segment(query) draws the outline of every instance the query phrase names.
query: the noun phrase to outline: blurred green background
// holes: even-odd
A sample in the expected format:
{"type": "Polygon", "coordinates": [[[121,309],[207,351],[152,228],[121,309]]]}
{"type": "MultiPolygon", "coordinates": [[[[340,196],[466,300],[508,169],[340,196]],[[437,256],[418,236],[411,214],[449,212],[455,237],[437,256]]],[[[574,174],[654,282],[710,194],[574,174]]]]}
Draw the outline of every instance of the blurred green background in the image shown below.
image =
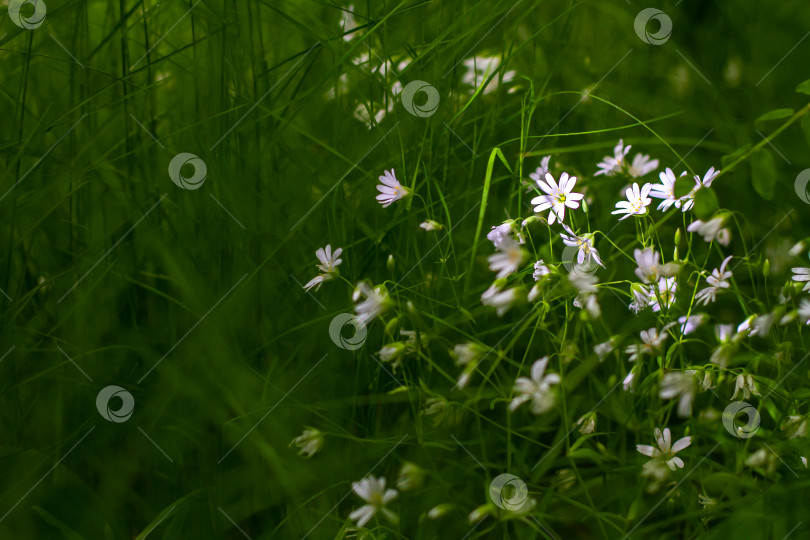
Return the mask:
{"type": "MultiPolygon", "coordinates": [[[[458,419],[438,426],[418,411],[436,391],[451,396],[456,370],[446,351],[471,333],[493,345],[519,317],[499,319],[480,309],[480,293],[489,285],[483,242],[470,266],[485,171],[492,148],[501,148],[515,174],[497,164],[483,228],[531,212],[513,187],[547,155],[587,183],[619,138],[670,167],[702,173],[739,147],[758,143],[779,124],[753,122],[770,109],[804,107],[809,97],[793,92],[810,75],[810,6],[805,2],[703,1],[653,2],[673,19],[673,37],[660,47],[646,44],[633,32],[639,1],[356,1],[352,26],[342,28],[347,4],[328,0],[48,1],[45,22],[33,31],[18,27],[5,15],[0,23],[0,263],[0,538],[135,538],[336,538],[359,501],[349,485],[371,472],[393,481],[402,462],[413,461],[429,471],[425,489],[398,498],[399,527],[379,521],[378,538],[544,538],[543,529],[522,523],[486,523],[471,531],[466,514],[485,502],[490,478],[507,470],[523,476],[540,503],[538,516],[559,537],[621,537],[628,514],[654,512],[634,534],[646,538],[722,537],[781,538],[806,517],[808,480],[787,475],[766,490],[753,481],[735,487],[741,497],[703,530],[697,502],[650,499],[631,511],[642,490],[635,441],[624,428],[643,421],[626,418],[626,396],[613,395],[604,407],[617,413],[608,445],[621,459],[584,465],[572,490],[555,489],[554,473],[568,461],[557,453],[531,474],[529,469],[568,428],[543,419],[529,431],[513,432],[503,406],[489,408],[499,394],[485,389],[472,400],[458,399],[458,419]],[[402,327],[432,333],[429,351],[394,374],[408,389],[390,394],[400,385],[372,357],[387,340],[378,321],[359,351],[338,349],[327,334],[331,317],[351,310],[350,287],[341,281],[327,283],[311,298],[300,286],[316,274],[314,250],[327,244],[344,249],[341,273],[348,281],[394,282],[402,327]],[[462,61],[475,55],[498,56],[515,79],[473,99],[462,61]],[[427,80],[442,96],[435,116],[410,116],[388,92],[395,81],[427,80]],[[392,168],[425,198],[430,216],[418,202],[381,209],[374,199],[377,176],[392,168]],[[207,181],[197,190],[180,190],[168,176],[169,161],[181,151],[197,155],[207,164],[207,181]],[[96,395],[109,384],[123,387],[135,397],[134,415],[124,423],[107,422],[95,408],[96,395]],[[306,461],[287,445],[308,424],[328,434],[322,452],[306,461]],[[356,117],[357,107],[389,107],[390,111],[371,127],[356,117]],[[425,234],[416,226],[428,216],[453,228],[450,235],[425,234]],[[441,502],[458,505],[446,519],[430,521],[419,516],[441,502]],[[379,72],[383,60],[404,68],[379,72]],[[539,100],[529,121],[530,92],[539,100]],[[447,336],[448,325],[464,332],[447,336]]],[[[757,192],[748,161],[716,184],[720,203],[736,212],[749,247],[778,224],[760,253],[806,236],[807,207],[794,193],[793,180],[810,162],[808,143],[798,122],[785,131],[752,162],[769,180],[757,192]]],[[[517,371],[527,336],[498,346],[515,350],[511,368],[492,374],[507,389],[517,371]]],[[[592,200],[591,214],[607,216],[615,200],[592,200]]],[[[626,312],[625,305],[605,303],[603,313],[626,312]]],[[[604,390],[596,381],[582,391],[597,396],[604,390]]],[[[732,483],[733,469],[714,481],[732,483]]],[[[617,191],[621,181],[603,179],[617,191]]]]}

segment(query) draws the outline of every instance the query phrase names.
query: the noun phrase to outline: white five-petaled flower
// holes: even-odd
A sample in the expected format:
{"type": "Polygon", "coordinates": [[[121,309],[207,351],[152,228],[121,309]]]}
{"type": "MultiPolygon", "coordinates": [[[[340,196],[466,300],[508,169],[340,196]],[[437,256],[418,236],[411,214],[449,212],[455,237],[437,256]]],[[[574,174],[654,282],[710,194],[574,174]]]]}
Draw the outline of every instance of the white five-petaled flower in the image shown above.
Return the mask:
{"type": "Polygon", "coordinates": [[[583,199],[584,195],[580,193],[572,192],[577,180],[576,177],[569,177],[568,173],[563,172],[560,177],[559,185],[550,173],[545,173],[545,180],[538,180],[537,183],[539,188],[547,194],[535,197],[531,200],[531,204],[535,205],[534,212],[539,213],[548,209],[551,209],[547,220],[549,225],[554,224],[557,219],[561,224],[564,220],[565,208],[567,207],[575,209],[580,206],[579,201],[583,199]]]}
{"type": "Polygon", "coordinates": [[[623,140],[620,140],[614,149],[614,156],[605,156],[602,161],[596,165],[599,169],[593,176],[603,175],[612,176],[621,171],[625,162],[625,158],[631,147],[631,145],[624,147],[623,140]]]}
{"type": "Polygon", "coordinates": [[[796,282],[806,282],[802,290],[804,292],[805,292],[810,290],[810,268],[804,267],[793,267],[792,270],[793,273],[792,280],[796,282]]]}
{"type": "Polygon", "coordinates": [[[437,231],[443,229],[443,225],[433,220],[429,219],[419,224],[419,227],[426,231],[437,231]]]}
{"type": "Polygon", "coordinates": [[[727,280],[733,276],[732,271],[726,271],[726,267],[733,256],[729,255],[722,263],[719,269],[715,268],[710,276],[705,279],[709,286],[697,292],[695,299],[704,305],[715,301],[717,293],[722,289],[729,288],[730,285],[727,280]]]}
{"type": "Polygon", "coordinates": [[[623,220],[632,215],[643,215],[647,213],[647,207],[651,202],[649,195],[652,185],[646,182],[643,187],[639,188],[638,183],[633,183],[633,186],[627,188],[625,192],[627,199],[626,201],[620,201],[615,204],[616,209],[610,214],[625,214],[618,219],[623,220]]]}
{"type": "Polygon", "coordinates": [[[693,332],[702,325],[706,318],[705,314],[694,314],[696,315],[685,316],[679,317],[678,321],[681,325],[680,327],[681,333],[685,336],[693,332]]]}
{"type": "Polygon", "coordinates": [[[687,417],[691,415],[692,411],[692,405],[696,392],[696,370],[687,370],[683,372],[668,372],[662,379],[660,385],[659,397],[662,399],[671,399],[680,396],[677,411],[679,417],[687,417]]]}
{"type": "Polygon", "coordinates": [[[659,165],[659,161],[656,159],[650,159],[650,155],[640,154],[636,154],[633,159],[632,162],[628,168],[628,175],[634,178],[639,178],[657,169],[659,165]]]}
{"type": "Polygon", "coordinates": [[[323,282],[334,278],[338,273],[337,267],[342,263],[342,259],[339,258],[342,252],[342,248],[337,248],[333,253],[331,245],[327,244],[324,248],[319,248],[316,252],[316,256],[321,263],[316,266],[322,273],[311,280],[302,287],[307,291],[315,287],[316,291],[323,282]]]}
{"type": "MultiPolygon", "coordinates": [[[[463,83],[477,88],[482,84],[493,74],[500,68],[501,58],[494,56],[474,56],[463,61],[466,71],[462,78],[463,83]]],[[[489,94],[497,90],[499,84],[499,77],[495,75],[483,90],[483,94],[489,94]]],[[[502,75],[502,79],[503,83],[509,83],[516,77],[516,71],[512,70],[507,70],[502,75]]]]}
{"type": "Polygon", "coordinates": [[[659,459],[665,461],[666,465],[673,471],[677,468],[683,468],[684,464],[683,460],[674,454],[688,447],[691,443],[691,437],[689,436],[680,439],[673,444],[671,440],[671,434],[669,428],[664,428],[663,433],[659,428],[655,428],[654,432],[657,445],[657,448],[649,445],[637,445],[636,447],[638,452],[654,459],[659,459]]]}
{"type": "MultiPolygon", "coordinates": [[[[549,164],[551,156],[546,156],[541,159],[541,163],[534,172],[529,174],[529,177],[534,183],[537,187],[540,187],[540,183],[545,179],[545,175],[549,172],[549,164]]],[[[526,183],[527,190],[532,190],[534,186],[530,183],[526,183]]]]}
{"type": "MultiPolygon", "coordinates": [[[[667,168],[664,172],[659,173],[660,184],[652,185],[650,196],[656,198],[662,199],[657,208],[660,210],[668,210],[672,205],[679,209],[683,205],[683,213],[690,209],[695,202],[691,193],[687,196],[679,197],[675,197],[675,189],[676,179],[675,175],[671,169],[667,168]]],[[[687,175],[685,170],[680,176],[687,175]]]]}
{"type": "Polygon", "coordinates": [[[660,352],[661,347],[668,337],[667,330],[675,323],[670,323],[662,328],[661,333],[654,327],[641,331],[640,335],[642,343],[629,345],[624,351],[630,355],[629,361],[634,362],[643,354],[652,354],[660,352]]]}
{"type": "Polygon", "coordinates": [[[359,282],[352,296],[353,301],[358,302],[362,296],[364,300],[356,304],[355,309],[359,319],[363,324],[367,324],[388,309],[390,301],[387,291],[381,284],[373,288],[365,282],[359,282]]]}
{"type": "Polygon", "coordinates": [[[591,259],[600,266],[605,267],[600,258],[598,252],[593,246],[592,235],[588,234],[581,236],[575,235],[568,225],[563,224],[563,229],[569,234],[559,233],[565,245],[578,248],[577,263],[581,265],[587,261],[589,264],[591,259]]]}
{"type": "Polygon", "coordinates": [[[714,167],[711,167],[705,174],[702,180],[699,175],[695,175],[694,177],[696,185],[694,189],[698,189],[702,187],[710,187],[713,181],[720,173],[720,171],[715,171],[714,167]]]}
{"type": "Polygon", "coordinates": [[[519,395],[510,402],[509,410],[513,411],[527,401],[531,401],[531,412],[536,415],[542,414],[553,407],[555,401],[551,386],[560,383],[560,376],[555,373],[544,374],[549,358],[545,356],[534,362],[531,369],[531,378],[519,377],[515,382],[514,389],[519,395]]]}
{"type": "Polygon", "coordinates": [[[706,222],[700,220],[696,220],[687,227],[687,232],[696,232],[703,237],[704,241],[709,242],[716,240],[723,245],[727,245],[730,241],[730,232],[728,228],[722,228],[726,217],[718,216],[706,222]]]}
{"type": "Polygon", "coordinates": [[[512,233],[516,238],[518,243],[523,244],[525,243],[525,239],[523,235],[516,225],[516,220],[507,220],[499,226],[493,226],[487,237],[497,249],[500,249],[502,244],[508,239],[512,239],[512,233]]]}
{"type": "Polygon", "coordinates": [[[675,295],[677,288],[677,283],[674,277],[666,278],[661,277],[656,284],[651,285],[651,290],[650,305],[655,313],[656,312],[660,311],[662,307],[669,308],[673,303],[675,299],[675,295]]]}
{"type": "Polygon", "coordinates": [[[376,198],[384,209],[396,201],[406,197],[411,193],[408,189],[400,184],[395,175],[394,168],[389,171],[384,171],[384,175],[379,177],[380,184],[376,186],[377,190],[381,192],[376,198]]]}
{"type": "Polygon", "coordinates": [[[810,325],[810,300],[806,299],[801,299],[797,313],[801,320],[805,321],[805,325],[806,324],[810,325]]]}
{"type": "Polygon", "coordinates": [[[393,523],[398,523],[398,516],[392,511],[384,506],[396,498],[399,492],[395,489],[385,489],[386,483],[386,479],[382,477],[378,479],[372,476],[368,476],[360,481],[352,483],[352,490],[367,503],[350,514],[349,518],[357,523],[358,526],[362,527],[372,519],[377,512],[382,513],[387,519],[393,523]]]}
{"type": "Polygon", "coordinates": [[[526,253],[514,239],[509,235],[504,235],[497,245],[498,252],[488,257],[490,270],[497,271],[496,279],[501,279],[517,271],[526,259],[526,253]]]}

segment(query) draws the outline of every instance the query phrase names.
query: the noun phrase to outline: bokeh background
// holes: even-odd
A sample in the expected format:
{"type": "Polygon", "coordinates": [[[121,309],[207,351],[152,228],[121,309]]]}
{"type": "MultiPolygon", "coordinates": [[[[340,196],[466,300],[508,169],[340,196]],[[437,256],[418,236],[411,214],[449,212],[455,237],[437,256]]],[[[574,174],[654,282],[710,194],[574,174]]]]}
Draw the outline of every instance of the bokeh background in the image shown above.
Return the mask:
{"type": "MultiPolygon", "coordinates": [[[[413,1],[201,0],[47,0],[47,17],[35,30],[20,28],[4,12],[0,24],[0,519],[1,538],[341,538],[358,500],[349,489],[370,471],[391,481],[406,460],[429,471],[423,490],[398,499],[399,527],[380,522],[376,538],[545,538],[546,530],[523,523],[488,523],[471,531],[466,514],[485,502],[490,478],[509,469],[522,474],[539,503],[537,516],[559,537],[622,537],[628,520],[652,512],[633,537],[781,538],[807,517],[808,478],[786,474],[776,482],[743,481],[723,465],[700,481],[729,486],[737,498],[708,523],[702,520],[694,486],[660,503],[644,495],[634,445],[641,414],[620,394],[606,400],[602,442],[616,459],[587,455],[574,467],[575,484],[554,474],[572,466],[562,448],[544,458],[546,450],[569,429],[553,420],[514,430],[497,393],[482,387],[466,396],[453,389],[456,370],[446,351],[466,333],[495,344],[520,317],[499,319],[480,308],[480,293],[488,286],[483,232],[475,236],[488,158],[499,147],[513,172],[496,162],[483,228],[530,211],[515,184],[549,154],[586,184],[619,138],[668,165],[701,173],[741,147],[760,143],[781,121],[754,121],[771,109],[804,107],[810,98],[793,90],[810,76],[810,6],[805,2],[704,1],[652,2],[672,18],[672,37],[658,47],[642,42],[633,29],[639,1],[413,1]],[[314,250],[327,244],[344,249],[341,273],[346,280],[396,283],[398,327],[429,332],[431,345],[417,359],[389,375],[372,356],[387,341],[382,323],[371,325],[365,347],[353,352],[337,348],[327,333],[332,317],[351,310],[351,286],[339,280],[308,296],[300,286],[316,274],[314,250]],[[428,216],[420,203],[381,209],[374,199],[377,177],[391,167],[409,187],[414,181],[433,217],[451,229],[451,234],[425,234],[416,226],[428,216]],[[440,107],[427,119],[408,114],[390,93],[392,84],[426,80],[440,92],[440,107]],[[206,182],[197,190],[179,189],[168,176],[169,161],[181,151],[199,156],[207,166],[206,182]],[[96,410],[96,395],[108,385],[122,386],[134,396],[134,413],[125,423],[108,422],[96,410]],[[473,97],[463,61],[474,56],[498,56],[502,66],[487,91],[473,97]],[[307,461],[287,445],[306,426],[315,426],[328,435],[322,451],[307,461]],[[450,413],[439,425],[419,411],[438,393],[451,397],[450,413]],[[447,520],[426,520],[423,513],[443,502],[456,505],[447,520]]],[[[782,273],[788,247],[808,234],[808,207],[794,191],[795,175],[810,166],[807,125],[798,121],[715,185],[719,201],[734,212],[746,246],[769,235],[754,251],[782,273]]],[[[508,389],[528,341],[540,348],[554,326],[498,344],[511,368],[491,372],[508,389]]],[[[615,374],[592,374],[592,362],[581,362],[570,377],[587,378],[584,395],[604,394],[615,374]]],[[[608,215],[614,200],[594,198],[590,213],[608,215]]],[[[626,306],[607,300],[602,313],[626,313],[626,306]]]]}

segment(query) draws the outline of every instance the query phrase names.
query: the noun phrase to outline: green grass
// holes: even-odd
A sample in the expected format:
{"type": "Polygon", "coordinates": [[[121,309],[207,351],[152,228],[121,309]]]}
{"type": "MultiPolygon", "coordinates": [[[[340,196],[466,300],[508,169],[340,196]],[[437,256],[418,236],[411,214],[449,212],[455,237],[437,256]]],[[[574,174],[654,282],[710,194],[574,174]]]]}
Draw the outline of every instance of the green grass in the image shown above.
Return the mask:
{"type": "MultiPolygon", "coordinates": [[[[645,357],[633,394],[620,386],[632,366],[623,348],[639,341],[639,332],[699,311],[734,327],[751,314],[791,313],[807,295],[790,282],[792,266],[807,266],[807,246],[793,257],[787,250],[808,235],[807,207],[794,190],[794,179],[810,165],[810,96],[793,90],[808,78],[810,10],[801,2],[659,2],[674,23],[671,40],[659,47],[642,42],[633,29],[639,3],[543,0],[355,1],[355,27],[341,28],[343,2],[303,0],[99,1],[49,0],[43,26],[25,31],[4,15],[0,24],[0,400],[0,538],[343,538],[353,526],[348,515],[363,504],[351,485],[370,474],[394,484],[404,463],[413,462],[426,471],[421,488],[402,492],[389,506],[400,517],[397,525],[378,514],[367,524],[367,538],[799,538],[806,535],[807,437],[789,439],[781,427],[788,416],[810,414],[804,326],[798,320],[742,342],[726,370],[708,361],[716,342],[711,323],[686,337],[674,329],[660,354],[645,357]],[[480,299],[494,279],[486,260],[495,250],[485,233],[505,220],[533,214],[522,183],[549,153],[556,173],[568,171],[587,194],[588,211],[568,209],[565,222],[592,233],[606,268],[598,271],[601,318],[582,317],[562,265],[537,302],[517,305],[501,318],[480,299]],[[619,139],[670,167],[701,175],[712,166],[724,170],[691,214],[672,211],[619,222],[610,214],[628,179],[593,175],[619,139]],[[674,307],[658,313],[628,311],[636,247],[653,246],[667,262],[674,258],[678,229],[679,287],[674,307]],[[361,349],[341,350],[329,336],[330,320],[353,310],[352,289],[361,280],[387,287],[392,307],[370,325],[361,349]],[[652,445],[654,427],[694,438],[682,455],[686,465],[650,494],[635,444],[652,445]],[[541,415],[508,410],[516,377],[527,377],[533,362],[544,355],[562,379],[554,408],[541,415]],[[753,374],[762,395],[749,398],[763,418],[757,436],[742,441],[725,432],[719,418],[741,372],[753,374]],[[658,398],[662,374],[689,369],[711,371],[718,387],[698,394],[690,417],[678,417],[677,401],[658,398]],[[504,472],[521,477],[537,505],[523,515],[496,509],[488,495],[491,480],[504,472]],[[409,114],[390,89],[419,79],[433,85],[441,98],[435,114],[422,118],[409,114]],[[197,190],[180,190],[169,177],[169,161],[182,151],[197,155],[207,164],[207,181],[197,190]],[[108,422],[96,409],[96,395],[111,384],[132,393],[135,410],[126,422],[108,422]],[[317,274],[315,251],[327,244],[344,249],[339,277],[307,295],[301,286],[317,274]],[[708,274],[732,253],[733,285],[705,309],[693,300],[708,274]],[[726,247],[685,232],[694,216],[705,218],[725,211],[733,241],[726,247]],[[464,84],[464,60],[477,55],[501,58],[489,91],[464,84]],[[418,196],[381,208],[374,199],[378,175],[389,169],[418,196]],[[419,331],[416,349],[395,368],[377,357],[382,346],[402,339],[400,329],[419,331]],[[466,341],[485,350],[465,389],[450,351],[466,341]],[[306,460],[289,444],[308,425],[325,433],[324,448],[306,460]],[[745,466],[748,456],[768,447],[779,455],[770,468],[745,466]],[[390,110],[372,128],[355,117],[358,106],[390,110]],[[592,347],[618,335],[616,350],[600,363],[592,347]],[[584,436],[573,424],[593,409],[597,430],[584,436]],[[442,415],[424,414],[432,398],[447,404],[442,415]],[[483,505],[494,512],[471,524],[469,514],[483,505]],[[428,218],[445,225],[440,232],[418,228],[428,218]],[[783,107],[794,111],[756,122],[763,113],[783,107]],[[703,510],[697,495],[715,497],[718,505],[703,510]],[[438,520],[426,516],[437,505],[450,505],[438,520]],[[396,69],[372,72],[385,59],[396,69]]],[[[528,260],[508,282],[530,288],[533,261],[560,264],[562,228],[537,221],[526,229],[528,260]]]]}

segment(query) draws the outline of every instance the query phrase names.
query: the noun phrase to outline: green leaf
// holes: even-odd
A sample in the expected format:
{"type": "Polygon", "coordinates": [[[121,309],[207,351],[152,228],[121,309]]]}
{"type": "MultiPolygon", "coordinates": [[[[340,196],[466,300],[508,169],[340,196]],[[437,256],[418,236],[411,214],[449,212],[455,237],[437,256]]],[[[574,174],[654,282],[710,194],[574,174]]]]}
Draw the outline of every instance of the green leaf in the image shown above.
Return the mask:
{"type": "Polygon", "coordinates": [[[701,220],[708,220],[719,208],[718,200],[713,190],[709,188],[701,188],[696,191],[695,195],[694,214],[701,220]]]}
{"type": "Polygon", "coordinates": [[[756,192],[766,200],[771,200],[774,195],[774,189],[776,178],[776,169],[773,154],[766,149],[756,153],[751,156],[752,183],[756,192]]]}
{"type": "Polygon", "coordinates": [[[797,93],[801,93],[805,94],[810,95],[810,80],[808,80],[801,83],[797,86],[795,90],[797,93]]]}
{"type": "Polygon", "coordinates": [[[768,112],[756,119],[755,123],[758,127],[762,123],[770,121],[777,120],[789,117],[794,113],[793,109],[784,108],[780,109],[776,109],[768,112]]]}

